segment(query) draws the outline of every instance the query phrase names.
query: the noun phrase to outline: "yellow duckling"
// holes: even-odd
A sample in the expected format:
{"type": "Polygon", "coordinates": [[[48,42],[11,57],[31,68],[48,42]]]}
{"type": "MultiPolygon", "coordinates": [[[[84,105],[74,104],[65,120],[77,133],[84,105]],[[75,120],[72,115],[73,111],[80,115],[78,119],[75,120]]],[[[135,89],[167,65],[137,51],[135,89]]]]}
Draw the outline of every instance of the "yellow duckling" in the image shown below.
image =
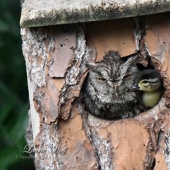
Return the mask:
{"type": "Polygon", "coordinates": [[[139,90],[143,92],[142,95],[142,102],[145,107],[149,107],[150,108],[155,106],[159,101],[162,95],[163,91],[163,81],[161,77],[159,72],[156,70],[151,69],[147,69],[147,70],[142,71],[137,75],[136,84],[133,85],[131,90],[139,90]]]}

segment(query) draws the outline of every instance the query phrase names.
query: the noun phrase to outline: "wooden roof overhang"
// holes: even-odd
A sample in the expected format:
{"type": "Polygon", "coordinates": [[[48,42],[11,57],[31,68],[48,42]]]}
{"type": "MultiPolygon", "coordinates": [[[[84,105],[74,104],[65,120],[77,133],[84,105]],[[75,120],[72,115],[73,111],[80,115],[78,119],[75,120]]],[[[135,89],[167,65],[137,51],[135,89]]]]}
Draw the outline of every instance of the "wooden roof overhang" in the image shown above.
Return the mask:
{"type": "Polygon", "coordinates": [[[36,27],[43,26],[56,25],[76,23],[96,21],[107,20],[121,18],[134,17],[138,16],[164,12],[170,11],[170,0],[63,0],[47,0],[49,1],[43,0],[26,0],[22,5],[22,9],[20,23],[21,27],[36,27]]]}

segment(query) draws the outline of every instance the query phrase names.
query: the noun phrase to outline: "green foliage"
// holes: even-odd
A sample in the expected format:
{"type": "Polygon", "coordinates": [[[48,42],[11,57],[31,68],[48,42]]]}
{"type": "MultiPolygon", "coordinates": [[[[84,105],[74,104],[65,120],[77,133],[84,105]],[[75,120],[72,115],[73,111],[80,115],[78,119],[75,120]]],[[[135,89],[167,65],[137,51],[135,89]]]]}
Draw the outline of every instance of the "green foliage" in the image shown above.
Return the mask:
{"type": "MultiPolygon", "coordinates": [[[[23,149],[26,144],[24,136],[27,125],[28,119],[28,106],[29,108],[28,100],[28,96],[26,75],[24,57],[23,58],[21,47],[22,47],[20,35],[19,19],[20,19],[20,0],[1,0],[0,9],[1,13],[0,18],[0,78],[0,136],[0,170],[6,170],[10,169],[14,170],[25,169],[34,169],[33,162],[31,159],[23,159],[23,149]]],[[[28,157],[30,155],[24,155],[28,157]]]]}

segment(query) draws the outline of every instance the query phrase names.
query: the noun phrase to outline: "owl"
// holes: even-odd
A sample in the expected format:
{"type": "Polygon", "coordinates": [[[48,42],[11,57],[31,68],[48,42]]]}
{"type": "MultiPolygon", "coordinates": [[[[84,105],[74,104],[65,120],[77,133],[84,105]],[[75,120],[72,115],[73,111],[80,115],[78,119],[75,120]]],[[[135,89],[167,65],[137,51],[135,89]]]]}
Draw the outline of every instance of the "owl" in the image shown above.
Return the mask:
{"type": "Polygon", "coordinates": [[[89,70],[89,72],[86,78],[83,88],[83,103],[87,112],[97,117],[110,120],[117,119],[129,118],[133,117],[143,111],[143,108],[138,100],[137,95],[135,91],[131,91],[129,90],[135,82],[135,78],[138,71],[136,64],[137,56],[131,57],[127,59],[123,59],[119,56],[118,52],[113,51],[109,51],[104,57],[103,61],[96,63],[86,63],[86,65],[89,70]]]}

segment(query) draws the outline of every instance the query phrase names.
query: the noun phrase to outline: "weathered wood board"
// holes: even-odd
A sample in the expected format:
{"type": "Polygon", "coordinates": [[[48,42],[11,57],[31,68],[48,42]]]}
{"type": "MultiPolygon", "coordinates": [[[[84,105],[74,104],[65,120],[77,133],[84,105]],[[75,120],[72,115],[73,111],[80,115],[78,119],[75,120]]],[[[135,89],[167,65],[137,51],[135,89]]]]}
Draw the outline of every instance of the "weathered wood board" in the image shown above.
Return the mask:
{"type": "Polygon", "coordinates": [[[111,19],[122,18],[133,17],[142,15],[146,15],[158,13],[163,12],[170,11],[170,1],[168,0],[111,0],[92,0],[94,1],[88,0],[51,0],[45,1],[47,0],[25,0],[22,6],[22,10],[20,23],[21,27],[33,27],[44,26],[55,25],[75,23],[106,20],[111,19]]]}

